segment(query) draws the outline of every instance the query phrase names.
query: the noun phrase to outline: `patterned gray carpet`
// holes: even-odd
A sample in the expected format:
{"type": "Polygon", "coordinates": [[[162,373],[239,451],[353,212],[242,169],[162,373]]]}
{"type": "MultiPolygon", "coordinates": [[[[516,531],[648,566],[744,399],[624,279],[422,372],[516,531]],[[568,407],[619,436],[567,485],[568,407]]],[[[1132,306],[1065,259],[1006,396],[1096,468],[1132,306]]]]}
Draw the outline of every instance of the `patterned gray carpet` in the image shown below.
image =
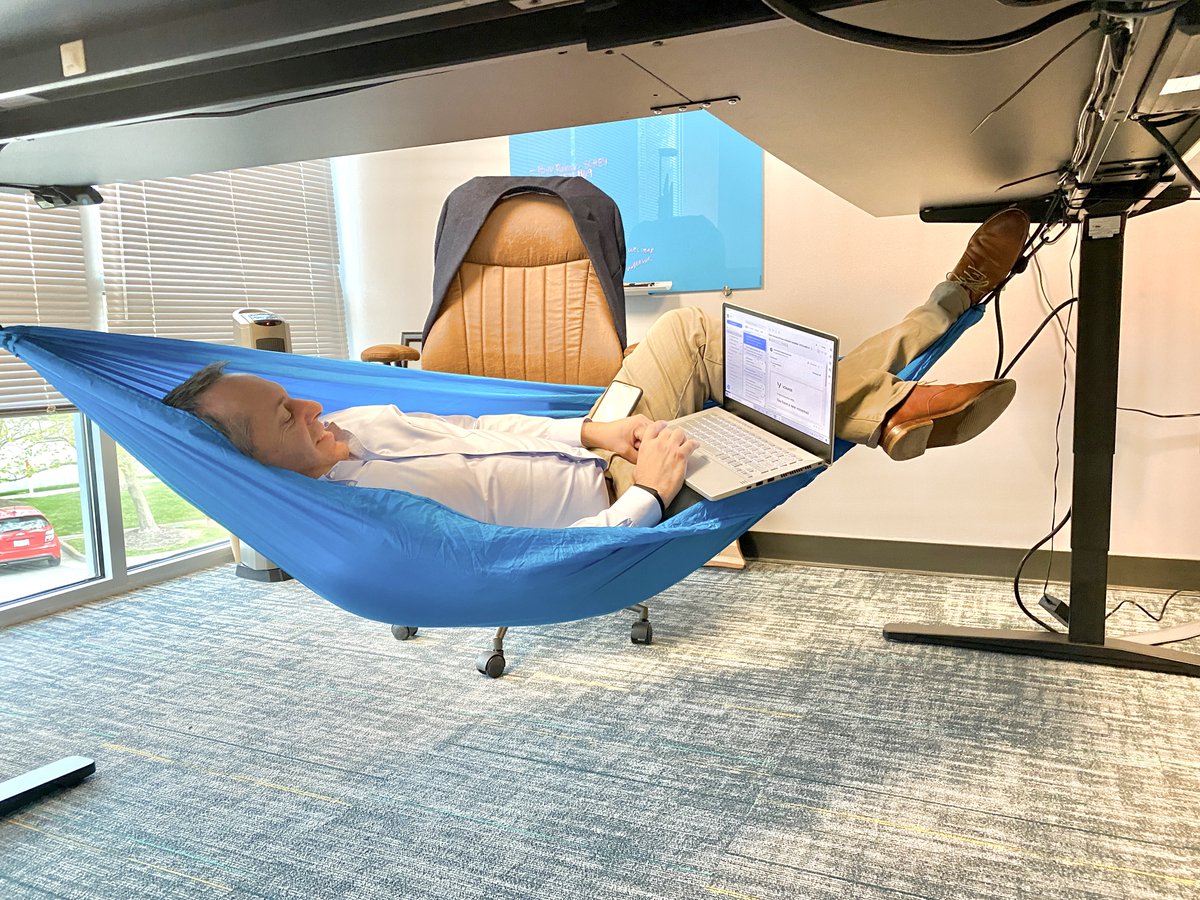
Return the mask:
{"type": "MultiPolygon", "coordinates": [[[[474,671],[474,655],[489,645],[490,631],[433,631],[401,644],[381,625],[352,618],[295,584],[262,587],[213,570],[0,632],[0,776],[73,753],[95,757],[99,772],[85,783],[0,821],[0,897],[11,898],[267,897],[272,898],[909,898],[1167,898],[1200,896],[1200,681],[1040,659],[884,642],[880,626],[896,619],[1005,627],[1021,625],[1004,582],[758,563],[743,573],[703,570],[654,601],[655,644],[629,643],[629,614],[509,633],[507,676],[493,682],[474,671]]],[[[1200,616],[1200,602],[1180,596],[1168,623],[1200,616]]],[[[1120,611],[1112,631],[1144,626],[1140,614],[1120,611]]]]}

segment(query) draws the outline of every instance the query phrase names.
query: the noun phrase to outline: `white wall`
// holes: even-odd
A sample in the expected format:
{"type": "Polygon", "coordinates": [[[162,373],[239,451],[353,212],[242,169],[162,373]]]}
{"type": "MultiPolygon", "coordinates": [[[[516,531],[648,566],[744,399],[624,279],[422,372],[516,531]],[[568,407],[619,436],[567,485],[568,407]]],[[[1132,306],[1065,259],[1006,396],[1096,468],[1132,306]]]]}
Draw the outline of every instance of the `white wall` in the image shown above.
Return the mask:
{"type": "MultiPolygon", "coordinates": [[[[1062,336],[1051,324],[1014,372],[1020,384],[1014,405],[994,427],[966,447],[936,450],[917,460],[895,464],[880,451],[857,450],[755,527],[761,531],[1026,548],[1049,530],[1055,449],[1054,425],[1062,390],[1062,336]]],[[[875,220],[768,155],[765,164],[765,288],[736,292],[735,301],[839,334],[845,350],[924,300],[929,290],[958,261],[972,226],[923,224],[914,216],[875,220]]],[[[507,140],[492,139],[346,158],[336,161],[352,351],[421,328],[431,303],[433,234],[442,202],[449,190],[476,174],[508,174],[507,140]]],[[[1200,296],[1200,209],[1186,204],[1130,222],[1126,245],[1120,392],[1121,405],[1171,412],[1200,411],[1200,296]]],[[[1123,555],[1200,559],[1200,537],[1195,511],[1200,505],[1200,419],[1161,420],[1122,412],[1118,421],[1112,552],[1123,555]]],[[[962,338],[928,378],[951,383],[991,378],[997,354],[991,315],[962,338]]],[[[1011,356],[1045,314],[1032,267],[1004,292],[1006,349],[1011,356]]],[[[629,298],[629,340],[637,340],[657,315],[674,306],[691,303],[718,312],[722,296],[706,293],[660,299],[629,298]]],[[[1071,296],[1068,267],[1074,232],[1040,255],[1050,299],[1055,304],[1071,296]]],[[[1070,501],[1072,383],[1060,431],[1059,515],[1070,501]]],[[[1056,547],[1068,546],[1066,529],[1056,547]]]]}
{"type": "Polygon", "coordinates": [[[350,355],[355,360],[362,349],[373,344],[399,341],[401,331],[421,331],[431,304],[434,235],[442,204],[450,191],[475,175],[508,175],[508,139],[490,139],[340,158],[332,161],[341,245],[350,355]]]}

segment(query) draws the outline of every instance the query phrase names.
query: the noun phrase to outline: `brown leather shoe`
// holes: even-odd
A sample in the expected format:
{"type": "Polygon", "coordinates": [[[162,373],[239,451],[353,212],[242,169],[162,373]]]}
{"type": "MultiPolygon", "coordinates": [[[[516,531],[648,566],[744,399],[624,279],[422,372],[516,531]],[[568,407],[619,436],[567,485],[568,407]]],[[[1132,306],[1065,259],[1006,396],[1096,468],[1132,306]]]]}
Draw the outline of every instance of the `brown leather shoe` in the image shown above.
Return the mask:
{"type": "Polygon", "coordinates": [[[995,214],[985,221],[973,234],[962,257],[954,269],[946,275],[948,281],[960,283],[967,291],[973,306],[1008,275],[1019,256],[1027,236],[1030,223],[1028,216],[1020,209],[1012,208],[995,214]]]}
{"type": "Polygon", "coordinates": [[[1016,395],[1016,382],[1005,379],[961,385],[917,385],[883,423],[880,445],[889,456],[896,460],[907,460],[920,456],[929,448],[961,444],[980,434],[998,418],[1016,395]]]}

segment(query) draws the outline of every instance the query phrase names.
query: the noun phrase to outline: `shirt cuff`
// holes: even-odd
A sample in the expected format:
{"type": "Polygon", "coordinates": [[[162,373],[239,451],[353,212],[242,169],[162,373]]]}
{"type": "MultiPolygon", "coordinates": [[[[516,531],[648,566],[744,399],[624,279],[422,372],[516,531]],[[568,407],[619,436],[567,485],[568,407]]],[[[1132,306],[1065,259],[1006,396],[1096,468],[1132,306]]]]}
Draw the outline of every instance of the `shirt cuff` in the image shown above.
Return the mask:
{"type": "Polygon", "coordinates": [[[610,510],[617,519],[625,518],[630,520],[630,524],[635,527],[652,527],[658,524],[662,519],[658,501],[652,494],[631,486],[624,494],[613,503],[610,510]]]}
{"type": "Polygon", "coordinates": [[[582,447],[581,430],[586,418],[551,419],[544,436],[547,439],[574,447],[582,447]]]}

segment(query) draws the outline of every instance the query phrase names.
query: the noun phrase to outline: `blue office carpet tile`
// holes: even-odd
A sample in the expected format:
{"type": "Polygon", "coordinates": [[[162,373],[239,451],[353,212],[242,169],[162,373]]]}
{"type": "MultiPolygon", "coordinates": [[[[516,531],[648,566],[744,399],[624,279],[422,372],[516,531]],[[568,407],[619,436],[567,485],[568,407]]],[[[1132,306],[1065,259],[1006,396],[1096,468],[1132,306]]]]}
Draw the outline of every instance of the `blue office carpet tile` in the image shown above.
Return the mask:
{"type": "MultiPolygon", "coordinates": [[[[1200,897],[1200,683],[1192,679],[1032,658],[883,641],[880,626],[894,620],[1021,627],[1005,582],[754,562],[744,571],[702,570],[653,601],[654,644],[630,644],[631,613],[509,633],[507,675],[493,681],[474,671],[475,655],[490,646],[490,630],[429,630],[402,644],[381,624],[355,619],[294,583],[260,586],[218,568],[0,631],[0,777],[74,753],[96,758],[97,774],[0,822],[0,898],[21,898],[562,898],[1121,898],[1200,897]]],[[[1128,606],[1112,619],[1113,633],[1151,626],[1128,606]]],[[[1200,617],[1200,600],[1180,596],[1167,623],[1200,617]]]]}

